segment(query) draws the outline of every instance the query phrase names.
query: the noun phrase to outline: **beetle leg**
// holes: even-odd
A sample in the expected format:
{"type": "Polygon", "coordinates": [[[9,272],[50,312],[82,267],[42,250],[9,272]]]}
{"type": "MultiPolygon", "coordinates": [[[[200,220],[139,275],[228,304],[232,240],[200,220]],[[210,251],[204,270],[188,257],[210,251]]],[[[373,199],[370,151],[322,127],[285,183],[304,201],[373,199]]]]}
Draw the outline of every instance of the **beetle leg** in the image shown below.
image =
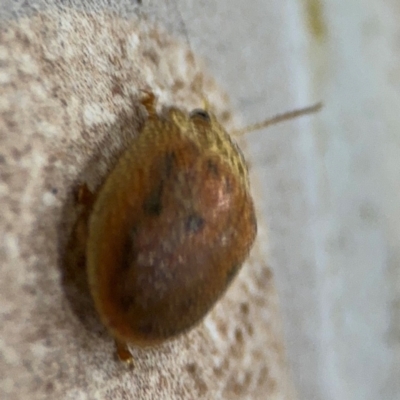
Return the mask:
{"type": "Polygon", "coordinates": [[[156,111],[155,107],[156,99],[154,94],[150,91],[146,90],[141,90],[144,94],[143,98],[139,101],[145,108],[150,117],[154,116],[156,115],[156,111]]]}
{"type": "Polygon", "coordinates": [[[95,199],[95,195],[91,192],[86,183],[82,183],[78,188],[76,195],[76,203],[87,207],[91,207],[93,204],[95,199]]]}
{"type": "Polygon", "coordinates": [[[117,339],[115,339],[116,349],[117,356],[119,360],[131,366],[133,362],[133,358],[131,353],[126,342],[123,342],[117,339]]]}

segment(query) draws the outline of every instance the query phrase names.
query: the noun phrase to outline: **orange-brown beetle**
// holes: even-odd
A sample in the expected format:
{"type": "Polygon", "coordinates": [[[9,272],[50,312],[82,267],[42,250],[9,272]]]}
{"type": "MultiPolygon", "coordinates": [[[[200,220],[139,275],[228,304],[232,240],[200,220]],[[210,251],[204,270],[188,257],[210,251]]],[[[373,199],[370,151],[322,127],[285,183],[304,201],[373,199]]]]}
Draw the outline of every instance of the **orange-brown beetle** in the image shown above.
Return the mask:
{"type": "MultiPolygon", "coordinates": [[[[89,288],[100,318],[116,340],[119,358],[131,362],[131,356],[127,347],[129,343],[141,346],[156,345],[187,331],[203,318],[225,291],[246,258],[256,236],[256,218],[252,199],[250,195],[247,166],[240,150],[213,115],[206,110],[195,110],[189,114],[171,106],[163,115],[156,114],[154,94],[148,93],[142,102],[149,115],[140,134],[123,154],[98,191],[90,201],[86,243],[86,259],[89,288]]],[[[321,105],[285,114],[243,130],[248,131],[300,115],[316,111],[321,105]]],[[[83,190],[80,197],[90,198],[90,192],[83,190]]]]}

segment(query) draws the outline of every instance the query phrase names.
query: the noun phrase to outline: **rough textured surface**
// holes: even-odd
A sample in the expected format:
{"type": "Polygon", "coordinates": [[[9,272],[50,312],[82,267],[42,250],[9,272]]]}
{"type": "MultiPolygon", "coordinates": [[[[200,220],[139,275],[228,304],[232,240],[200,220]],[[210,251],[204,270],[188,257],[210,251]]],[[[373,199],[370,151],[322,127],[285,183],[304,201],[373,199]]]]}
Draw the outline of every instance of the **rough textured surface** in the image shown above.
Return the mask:
{"type": "MultiPolygon", "coordinates": [[[[49,398],[82,399],[98,398],[113,399],[133,398],[152,399],[229,398],[292,399],[291,386],[287,377],[274,287],[270,270],[264,262],[265,253],[256,245],[249,260],[228,293],[200,326],[180,339],[154,349],[133,349],[136,360],[134,371],[113,360],[113,342],[91,311],[90,302],[67,280],[64,260],[66,244],[77,214],[73,199],[74,188],[84,180],[93,188],[98,185],[130,138],[138,132],[141,122],[137,101],[141,89],[150,89],[158,96],[160,106],[174,104],[189,110],[201,104],[201,95],[204,91],[227,127],[233,126],[226,99],[210,78],[201,79],[202,73],[186,49],[139,19],[126,20],[107,13],[87,14],[66,10],[37,15],[4,25],[0,33],[0,192],[2,208],[1,218],[0,347],[0,397],[10,399],[34,399],[49,398]]],[[[265,243],[265,232],[260,222],[258,242],[265,243]]]]}

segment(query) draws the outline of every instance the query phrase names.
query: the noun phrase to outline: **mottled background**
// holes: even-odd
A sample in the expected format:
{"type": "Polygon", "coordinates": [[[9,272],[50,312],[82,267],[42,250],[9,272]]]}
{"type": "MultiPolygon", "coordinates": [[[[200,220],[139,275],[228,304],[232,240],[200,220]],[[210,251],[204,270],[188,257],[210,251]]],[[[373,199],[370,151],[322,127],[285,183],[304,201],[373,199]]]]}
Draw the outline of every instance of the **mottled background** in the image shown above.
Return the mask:
{"type": "MultiPolygon", "coordinates": [[[[183,37],[182,19],[193,49],[205,59],[216,80],[227,92],[235,110],[240,114],[244,123],[252,123],[279,112],[322,100],[326,108],[317,116],[282,125],[247,136],[247,154],[252,167],[254,190],[257,194],[257,204],[268,225],[268,241],[260,254],[270,253],[266,261],[273,269],[278,291],[291,376],[300,399],[389,399],[400,397],[400,293],[399,255],[400,219],[399,204],[400,152],[399,119],[400,99],[400,4],[395,0],[380,2],[369,0],[254,0],[250,3],[242,0],[189,1],[177,0],[167,2],[143,1],[145,10],[175,35],[183,37]]],[[[42,5],[52,9],[54,1],[3,1],[0,16],[10,19],[15,11],[23,15],[42,5]]],[[[123,1],[110,5],[122,15],[135,13],[133,2],[123,1]]],[[[70,1],[79,8],[82,3],[94,10],[105,8],[102,1],[70,1]]],[[[8,235],[2,242],[10,255],[15,245],[8,235]]],[[[43,198],[44,205],[55,206],[50,189],[43,198]]],[[[197,369],[182,360],[190,376],[199,376],[197,369]]],[[[43,358],[43,349],[39,347],[34,354],[43,358]]],[[[92,378],[100,383],[105,377],[100,374],[92,378]]],[[[88,115],[99,114],[102,110],[90,109],[88,115]]],[[[18,202],[27,205],[29,193],[18,202]]],[[[212,379],[214,371],[205,372],[206,379],[212,379]]],[[[193,392],[182,392],[182,397],[191,398],[193,392]]],[[[114,375],[112,387],[118,386],[118,378],[114,375]]],[[[278,381],[285,386],[282,372],[278,381]]],[[[2,194],[8,190],[2,181],[2,194]]],[[[203,385],[198,392],[206,396],[203,385]]],[[[231,390],[225,398],[234,398],[231,390]]],[[[2,280],[10,288],[13,283],[2,280]]],[[[168,382],[174,387],[181,384],[168,382]]],[[[262,398],[260,393],[252,398],[262,398]]]]}

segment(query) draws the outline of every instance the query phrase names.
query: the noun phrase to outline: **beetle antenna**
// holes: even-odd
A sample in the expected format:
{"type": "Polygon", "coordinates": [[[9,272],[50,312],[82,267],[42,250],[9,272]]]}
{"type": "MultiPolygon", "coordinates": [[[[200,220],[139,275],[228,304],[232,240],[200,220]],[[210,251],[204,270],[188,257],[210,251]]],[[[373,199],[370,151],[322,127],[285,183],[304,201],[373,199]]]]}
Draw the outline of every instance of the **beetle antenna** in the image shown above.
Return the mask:
{"type": "Polygon", "coordinates": [[[314,113],[320,111],[323,105],[321,101],[311,106],[303,108],[297,109],[277,115],[273,117],[263,121],[259,123],[253,124],[238,130],[233,131],[231,135],[237,136],[241,136],[247,133],[257,130],[263,129],[272,125],[278,124],[278,123],[296,118],[302,116],[314,113]]]}

